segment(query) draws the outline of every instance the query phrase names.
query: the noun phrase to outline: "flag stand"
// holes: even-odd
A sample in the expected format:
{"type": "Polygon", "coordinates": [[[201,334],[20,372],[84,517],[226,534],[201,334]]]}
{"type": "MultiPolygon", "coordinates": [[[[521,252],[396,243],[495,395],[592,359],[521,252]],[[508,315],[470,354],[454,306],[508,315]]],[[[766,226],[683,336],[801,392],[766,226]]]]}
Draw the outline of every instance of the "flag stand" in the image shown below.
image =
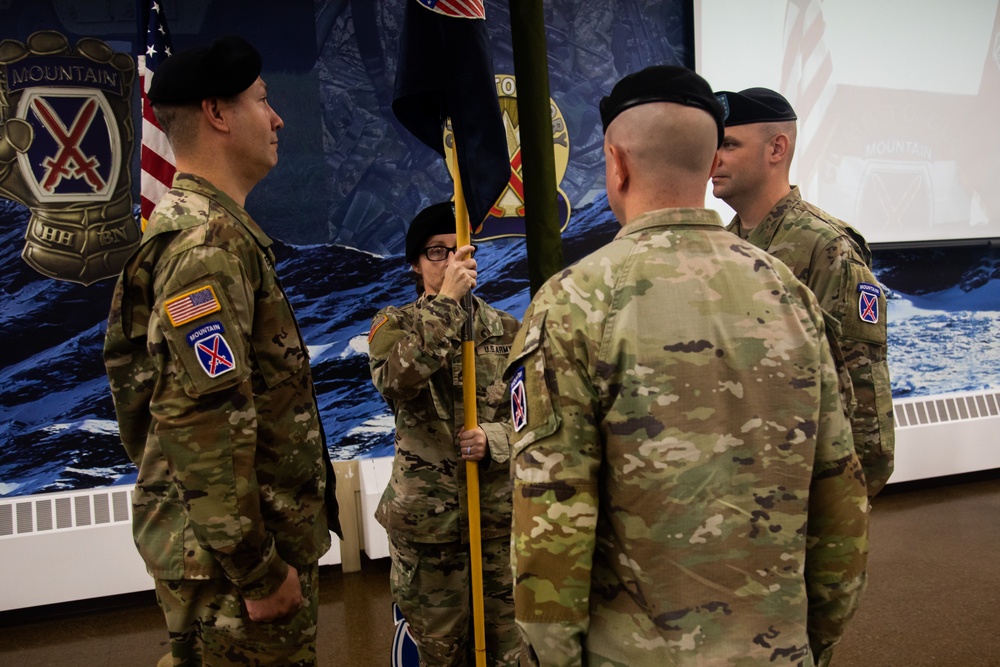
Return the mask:
{"type": "MultiPolygon", "coordinates": [[[[466,476],[471,572],[471,584],[475,655],[477,667],[485,667],[484,586],[483,578],[478,461],[466,461],[466,476]]],[[[462,341],[462,370],[464,421],[464,431],[478,428],[475,357],[474,314],[473,297],[470,289],[462,300],[467,314],[462,341]]],[[[453,143],[450,159],[453,163],[456,228],[456,246],[461,247],[470,244],[470,223],[457,162],[457,150],[453,143]]]]}

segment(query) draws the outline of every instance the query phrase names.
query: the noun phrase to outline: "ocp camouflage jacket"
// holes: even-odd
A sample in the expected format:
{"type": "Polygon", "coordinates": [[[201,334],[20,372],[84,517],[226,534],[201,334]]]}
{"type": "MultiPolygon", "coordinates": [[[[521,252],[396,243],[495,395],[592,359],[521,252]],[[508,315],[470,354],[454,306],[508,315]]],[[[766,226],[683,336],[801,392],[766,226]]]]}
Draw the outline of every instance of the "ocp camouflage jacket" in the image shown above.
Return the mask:
{"type": "MultiPolygon", "coordinates": [[[[461,332],[467,316],[460,304],[447,297],[422,297],[404,307],[387,307],[375,315],[369,336],[370,366],[374,385],[390,405],[396,419],[395,450],[391,479],[376,510],[376,518],[389,532],[400,532],[410,541],[436,543],[468,540],[466,466],[458,451],[457,438],[463,427],[461,332]]],[[[509,403],[502,374],[508,352],[519,325],[516,319],[475,298],[476,391],[478,420],[487,437],[490,454],[479,462],[482,538],[487,539],[509,534],[511,509],[509,467],[509,403]]]]}
{"type": "Polygon", "coordinates": [[[811,666],[826,656],[857,607],[864,585],[867,548],[867,499],[823,315],[815,297],[781,262],[726,232],[717,214],[705,209],[668,209],[646,213],[622,228],[614,241],[548,280],[534,297],[512,349],[508,369],[513,403],[527,406],[512,435],[514,485],[512,535],[516,620],[526,641],[521,664],[647,666],[811,666]]]}
{"type": "Polygon", "coordinates": [[[813,291],[823,308],[836,322],[837,339],[852,382],[854,398],[851,417],[854,445],[865,473],[869,498],[873,497],[884,487],[892,472],[894,460],[894,421],[887,353],[887,302],[884,291],[871,271],[871,253],[864,238],[853,228],[803,200],[797,187],[793,187],[789,194],[776,204],[761,223],[751,230],[744,230],[737,215],[727,228],[782,261],[813,291]]]}
{"type": "Polygon", "coordinates": [[[123,444],[139,472],[133,499],[134,540],[152,576],[161,579],[228,577],[249,600],[264,597],[280,587],[289,564],[300,566],[315,562],[330,546],[324,502],[326,479],[322,433],[305,346],[292,311],[276,277],[270,239],[238,204],[200,177],[179,173],[152,215],[141,244],[122,272],[113,299],[105,345],[105,359],[123,444]]]}

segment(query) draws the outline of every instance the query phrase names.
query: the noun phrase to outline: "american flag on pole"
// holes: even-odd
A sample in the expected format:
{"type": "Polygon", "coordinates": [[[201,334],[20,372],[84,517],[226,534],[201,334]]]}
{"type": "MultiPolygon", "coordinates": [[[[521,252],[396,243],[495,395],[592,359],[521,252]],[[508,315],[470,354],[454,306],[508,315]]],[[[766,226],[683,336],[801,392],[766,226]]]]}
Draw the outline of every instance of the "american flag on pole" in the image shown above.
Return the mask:
{"type": "Polygon", "coordinates": [[[147,94],[154,71],[171,53],[171,43],[165,16],[159,1],[150,0],[146,52],[138,57],[138,63],[142,92],[141,168],[140,187],[142,229],[144,230],[154,207],[162,196],[171,186],[175,170],[173,152],[162,129],[154,116],[147,94]]]}
{"type": "Polygon", "coordinates": [[[818,161],[832,138],[835,121],[832,114],[828,114],[837,89],[831,55],[824,41],[825,25],[820,0],[789,0],[786,11],[784,34],[785,49],[782,69],[781,90],[795,110],[798,117],[798,132],[799,158],[793,167],[800,185],[807,189],[819,170],[818,161]]]}

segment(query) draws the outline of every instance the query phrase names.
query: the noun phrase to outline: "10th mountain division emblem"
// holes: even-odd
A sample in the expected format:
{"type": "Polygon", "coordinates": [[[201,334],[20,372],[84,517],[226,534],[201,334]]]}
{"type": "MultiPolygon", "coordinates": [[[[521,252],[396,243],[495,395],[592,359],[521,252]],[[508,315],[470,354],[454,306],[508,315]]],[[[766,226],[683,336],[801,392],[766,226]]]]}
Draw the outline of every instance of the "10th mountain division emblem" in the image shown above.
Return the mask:
{"type": "MultiPolygon", "coordinates": [[[[515,76],[497,73],[495,79],[500,108],[506,132],[507,147],[511,166],[511,176],[508,184],[492,207],[487,217],[480,226],[471,230],[474,240],[479,241],[525,235],[525,212],[518,110],[517,105],[515,76]]],[[[562,113],[554,101],[550,99],[558,214],[560,231],[566,230],[572,209],[567,196],[559,187],[567,169],[569,157],[569,141],[568,132],[562,113]]],[[[452,162],[453,136],[449,120],[445,130],[445,142],[446,162],[452,179],[456,178],[452,162]]]]}
{"type": "Polygon", "coordinates": [[[130,99],[135,67],[130,54],[116,52],[99,39],[83,37],[72,48],[66,36],[54,31],[41,31],[31,34],[24,43],[10,39],[0,41],[0,196],[27,206],[31,212],[21,258],[35,270],[52,278],[89,285],[102,279],[116,276],[139,242],[140,233],[132,212],[130,161],[134,139],[130,99]]]}

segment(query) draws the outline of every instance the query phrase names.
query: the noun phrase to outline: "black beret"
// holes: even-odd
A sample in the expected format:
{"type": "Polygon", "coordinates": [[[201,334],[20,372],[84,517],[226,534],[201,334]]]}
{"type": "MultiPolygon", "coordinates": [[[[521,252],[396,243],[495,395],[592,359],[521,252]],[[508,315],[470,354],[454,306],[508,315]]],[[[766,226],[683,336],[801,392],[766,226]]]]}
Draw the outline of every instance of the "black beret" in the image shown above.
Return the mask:
{"type": "Polygon", "coordinates": [[[600,103],[600,111],[604,132],[619,114],[630,108],[644,104],[658,102],[669,102],[702,109],[712,115],[718,127],[718,140],[720,146],[724,135],[723,110],[706,80],[693,71],[682,67],[662,65],[648,67],[640,71],[627,75],[616,84],[609,95],[603,98],[600,103]]]}
{"type": "Polygon", "coordinates": [[[453,204],[449,201],[429,205],[418,213],[410,224],[406,238],[406,262],[410,264],[416,263],[427,239],[436,235],[456,233],[456,220],[453,204]]]}
{"type": "Polygon", "coordinates": [[[725,126],[732,126],[757,123],[779,122],[793,120],[797,120],[797,116],[788,101],[781,94],[766,88],[756,87],[737,92],[721,91],[715,94],[725,111],[725,126]]]}
{"type": "Polygon", "coordinates": [[[261,56],[251,44],[239,36],[231,35],[216,39],[210,46],[185,50],[169,57],[155,70],[148,93],[148,99],[155,104],[196,104],[209,97],[232,97],[249,88],[259,76],[262,68],[261,56]]]}

